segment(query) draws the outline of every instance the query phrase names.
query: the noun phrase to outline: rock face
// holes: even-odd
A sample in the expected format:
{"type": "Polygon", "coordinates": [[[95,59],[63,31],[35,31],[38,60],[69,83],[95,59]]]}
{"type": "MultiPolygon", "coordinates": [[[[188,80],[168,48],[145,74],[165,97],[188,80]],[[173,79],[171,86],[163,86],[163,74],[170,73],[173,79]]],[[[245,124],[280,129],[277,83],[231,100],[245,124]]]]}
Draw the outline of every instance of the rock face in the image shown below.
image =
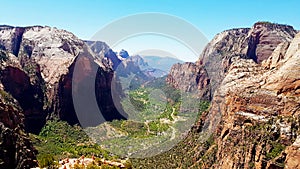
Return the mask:
{"type": "Polygon", "coordinates": [[[214,130],[216,134],[216,143],[218,147],[215,163],[212,168],[267,168],[297,168],[300,162],[296,159],[299,155],[298,143],[300,108],[300,80],[298,75],[300,74],[300,49],[298,49],[300,34],[297,35],[288,47],[285,43],[280,44],[269,58],[261,64],[257,64],[252,60],[241,59],[237,57],[233,59],[227,74],[219,88],[216,92],[213,100],[210,112],[212,120],[220,122],[218,125],[210,123],[210,128],[214,130]],[[285,151],[284,147],[288,147],[285,151]]]}
{"type": "MultiPolygon", "coordinates": [[[[10,56],[6,64],[1,71],[1,83],[5,91],[9,92],[13,97],[17,99],[25,115],[25,125],[26,131],[31,132],[38,133],[42,126],[45,124],[46,118],[51,118],[55,116],[72,124],[78,123],[77,116],[73,106],[72,93],[73,71],[76,61],[80,61],[79,56],[86,53],[84,65],[94,65],[91,67],[99,67],[99,70],[95,72],[96,76],[93,76],[94,80],[98,80],[95,87],[97,89],[96,93],[97,101],[102,113],[106,116],[108,120],[123,118],[115,109],[111,94],[111,82],[113,75],[113,69],[119,62],[114,52],[106,45],[100,42],[86,42],[95,46],[92,50],[86,46],[84,42],[71,33],[64,30],[54,28],[38,26],[28,27],[20,27],[0,26],[0,48],[10,56]],[[98,54],[95,57],[93,51],[98,54]]],[[[89,74],[88,69],[82,68],[83,78],[74,80],[84,80],[84,73],[89,74]]],[[[80,90],[85,90],[85,88],[81,88],[80,90]]]]}
{"type": "Polygon", "coordinates": [[[127,58],[132,61],[134,64],[135,62],[135,65],[139,66],[141,70],[143,70],[149,68],[149,66],[147,62],[140,56],[138,55],[134,55],[134,56],[129,57],[131,58],[127,58]]]}
{"type": "MultiPolygon", "coordinates": [[[[257,22],[251,29],[247,28],[233,29],[225,31],[216,35],[210,43],[206,47],[201,55],[199,59],[196,63],[197,67],[204,67],[207,73],[210,80],[210,90],[211,98],[218,87],[226,75],[230,66],[232,62],[232,58],[238,56],[236,57],[247,59],[251,59],[258,63],[260,63],[264,60],[268,58],[278,45],[282,42],[290,42],[296,33],[296,31],[290,26],[267,23],[257,22]]],[[[167,80],[168,83],[174,86],[177,86],[182,90],[186,91],[187,87],[180,87],[185,85],[173,85],[175,84],[186,83],[182,81],[186,77],[180,77],[172,73],[177,69],[182,69],[186,73],[183,73],[179,76],[184,76],[184,74],[190,74],[192,70],[180,68],[180,65],[176,65],[176,67],[173,67],[169,75],[173,77],[173,79],[178,79],[178,82],[171,81],[167,80]]],[[[194,82],[197,79],[193,79],[194,82]]]]}
{"type": "Polygon", "coordinates": [[[1,90],[0,99],[0,168],[3,169],[14,168],[19,169],[35,167],[37,166],[37,163],[33,161],[36,160],[36,151],[33,147],[30,141],[28,136],[25,132],[23,123],[24,117],[23,113],[19,107],[17,102],[7,93],[1,90]]]}
{"type": "MultiPolygon", "coordinates": [[[[186,91],[197,87],[194,82],[198,75],[206,76],[209,83],[206,88],[197,88],[204,92],[209,86],[212,101],[209,111],[200,121],[205,123],[199,125],[197,132],[191,135],[197,136],[195,140],[201,140],[201,134],[207,134],[211,136],[204,144],[197,141],[193,142],[186,140],[187,144],[180,147],[183,156],[189,156],[186,164],[176,163],[181,157],[176,154],[172,154],[172,151],[179,151],[177,147],[161,156],[168,162],[174,163],[174,168],[222,168],[226,169],[233,168],[266,168],[270,169],[279,168],[299,168],[299,162],[300,100],[300,81],[299,77],[300,71],[300,39],[300,34],[290,26],[265,23],[260,22],[255,24],[252,29],[232,29],[218,34],[207,46],[196,63],[187,63],[174,65],[168,77],[167,82],[177,88],[186,91]],[[204,69],[203,73],[197,73],[200,69],[204,69]],[[206,143],[210,143],[208,148],[206,143]]],[[[145,159],[144,164],[150,163],[153,158],[145,159]]]]}
{"type": "Polygon", "coordinates": [[[32,62],[37,63],[40,67],[40,72],[48,86],[51,87],[58,81],[61,75],[67,73],[69,67],[73,61],[76,55],[83,50],[84,43],[80,40],[74,35],[66,31],[48,27],[34,26],[36,27],[24,27],[26,28],[19,27],[13,28],[15,27],[1,27],[1,32],[0,37],[1,45],[2,49],[12,53],[19,58],[22,67],[30,66],[28,62],[32,62]]]}
{"type": "Polygon", "coordinates": [[[277,46],[278,45],[283,42],[290,42],[293,38],[296,32],[293,28],[293,27],[286,25],[273,24],[265,22],[257,22],[253,27],[251,31],[249,32],[250,36],[248,43],[248,47],[247,56],[251,58],[258,63],[261,63],[262,61],[267,59],[273,52],[273,51],[277,46]]]}
{"type": "Polygon", "coordinates": [[[201,97],[201,98],[206,100],[210,100],[210,88],[209,83],[210,85],[210,80],[208,77],[206,70],[201,66],[197,66],[196,64],[192,63],[185,63],[181,64],[180,63],[173,65],[173,66],[166,80],[166,81],[174,87],[183,91],[191,93],[196,94],[201,97]]]}
{"type": "MultiPolygon", "coordinates": [[[[196,63],[174,64],[167,78],[167,82],[174,87],[183,91],[196,93],[200,97],[207,100],[212,100],[210,110],[202,115],[199,123],[195,125],[191,131],[199,134],[186,141],[186,146],[192,145],[196,147],[183,148],[177,146],[178,151],[192,150],[189,154],[194,158],[185,160],[195,164],[180,164],[181,166],[209,168],[299,168],[300,124],[300,35],[290,26],[259,22],[250,29],[232,29],[218,34],[207,46],[196,63]],[[203,131],[210,131],[210,140],[203,144],[196,142],[203,131]]],[[[37,133],[44,124],[47,118],[57,117],[72,124],[79,123],[73,102],[73,94],[84,95],[88,92],[94,93],[100,111],[106,120],[121,119],[127,118],[125,113],[121,112],[117,100],[121,93],[118,80],[112,84],[119,67],[123,76],[127,77],[133,72],[139,72],[139,76],[147,78],[132,61],[123,62],[104,42],[84,42],[68,32],[54,28],[37,26],[31,27],[20,27],[0,26],[0,135],[0,168],[28,168],[34,166],[35,151],[24,131],[37,133]],[[113,89],[116,89],[113,97],[113,89]]],[[[90,115],[89,105],[82,105],[85,111],[84,116],[90,115]]],[[[92,120],[88,125],[94,126],[100,123],[92,120]]]]}
{"type": "Polygon", "coordinates": [[[97,41],[85,41],[85,42],[90,48],[95,55],[105,66],[105,67],[110,68],[114,70],[116,70],[118,66],[121,62],[121,61],[113,50],[109,48],[109,47],[105,42],[97,41]]]}
{"type": "Polygon", "coordinates": [[[27,130],[30,131],[36,127],[41,128],[45,122],[45,119],[47,115],[43,110],[43,107],[45,99],[44,94],[42,88],[43,83],[37,83],[31,84],[29,75],[25,71],[18,67],[10,66],[6,66],[1,72],[1,81],[4,87],[5,91],[9,92],[12,96],[18,100],[23,110],[26,117],[25,124],[27,130]],[[35,125],[31,127],[30,123],[35,125]]]}
{"type": "Polygon", "coordinates": [[[1,81],[3,84],[5,90],[12,94],[13,97],[17,99],[25,114],[25,126],[27,131],[32,132],[37,132],[44,125],[46,118],[50,113],[60,108],[55,107],[57,90],[61,76],[68,73],[68,69],[73,62],[76,56],[79,52],[83,51],[83,47],[84,43],[72,34],[66,31],[48,27],[34,26],[36,27],[0,27],[0,45],[3,50],[13,54],[19,67],[11,66],[6,67],[2,72],[1,81]]]}
{"type": "Polygon", "coordinates": [[[130,64],[134,63],[133,64],[136,68],[137,66],[139,70],[136,70],[136,72],[137,72],[141,71],[144,75],[148,77],[149,78],[144,80],[151,80],[154,76],[155,78],[160,77],[162,77],[167,75],[167,72],[164,71],[158,68],[153,67],[150,65],[148,63],[143,57],[138,55],[134,55],[129,57],[125,59],[127,60],[123,60],[123,62],[125,61],[128,66],[129,62],[130,64]]]}

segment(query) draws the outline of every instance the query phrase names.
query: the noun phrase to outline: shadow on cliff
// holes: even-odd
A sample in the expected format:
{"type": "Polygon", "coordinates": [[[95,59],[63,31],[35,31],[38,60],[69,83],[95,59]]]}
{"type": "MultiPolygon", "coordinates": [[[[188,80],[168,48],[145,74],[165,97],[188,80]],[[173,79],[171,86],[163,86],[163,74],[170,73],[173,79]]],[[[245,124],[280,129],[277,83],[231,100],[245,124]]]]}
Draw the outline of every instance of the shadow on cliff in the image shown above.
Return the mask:
{"type": "Polygon", "coordinates": [[[127,117],[122,108],[120,102],[114,98],[112,98],[112,91],[119,91],[117,90],[113,90],[112,87],[118,87],[118,84],[112,84],[112,80],[114,77],[114,71],[110,69],[95,63],[93,56],[89,52],[85,52],[78,55],[74,63],[70,66],[68,74],[61,77],[58,87],[56,104],[53,109],[61,120],[67,121],[71,125],[79,123],[83,128],[96,126],[106,121],[111,121],[115,119],[126,119],[127,117]]]}

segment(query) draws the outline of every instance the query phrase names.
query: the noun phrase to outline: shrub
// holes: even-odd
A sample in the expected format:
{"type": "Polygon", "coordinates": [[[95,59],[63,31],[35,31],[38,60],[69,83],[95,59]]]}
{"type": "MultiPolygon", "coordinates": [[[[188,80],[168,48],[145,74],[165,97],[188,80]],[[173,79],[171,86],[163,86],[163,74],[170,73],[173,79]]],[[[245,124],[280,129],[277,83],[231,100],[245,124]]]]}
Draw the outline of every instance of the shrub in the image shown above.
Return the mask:
{"type": "Polygon", "coordinates": [[[42,164],[48,163],[52,158],[56,160],[69,157],[76,158],[82,155],[89,156],[94,155],[100,157],[109,157],[108,152],[103,149],[97,144],[90,142],[88,136],[84,132],[79,126],[71,126],[65,122],[55,120],[53,121],[48,121],[38,136],[32,134],[31,137],[33,143],[35,147],[38,150],[41,161],[43,158],[42,164]],[[53,156],[48,160],[46,159],[49,158],[48,154],[50,154],[53,156]]]}
{"type": "Polygon", "coordinates": [[[85,169],[84,165],[78,164],[74,164],[73,169],[85,169]]]}
{"type": "Polygon", "coordinates": [[[127,169],[131,169],[132,167],[132,165],[130,161],[128,159],[124,164],[125,168],[127,169]]]}
{"type": "Polygon", "coordinates": [[[58,168],[57,165],[54,160],[54,156],[51,154],[44,154],[40,155],[37,157],[39,166],[42,168],[58,168]]]}
{"type": "Polygon", "coordinates": [[[12,95],[8,93],[3,90],[0,90],[0,94],[4,99],[5,101],[9,102],[13,102],[14,100],[15,99],[11,96],[12,95]]]}
{"type": "Polygon", "coordinates": [[[273,24],[271,22],[267,21],[260,21],[255,24],[273,24]]]}
{"type": "Polygon", "coordinates": [[[100,169],[100,167],[95,164],[91,164],[93,163],[89,164],[86,166],[86,169],[100,169]]]}
{"type": "Polygon", "coordinates": [[[199,108],[199,112],[201,113],[205,111],[209,108],[210,104],[210,102],[206,101],[200,101],[199,108]]]}
{"type": "Polygon", "coordinates": [[[266,158],[269,160],[273,159],[278,156],[279,156],[281,152],[285,149],[285,146],[279,143],[275,142],[273,144],[273,149],[272,147],[271,151],[266,154],[266,158]]]}

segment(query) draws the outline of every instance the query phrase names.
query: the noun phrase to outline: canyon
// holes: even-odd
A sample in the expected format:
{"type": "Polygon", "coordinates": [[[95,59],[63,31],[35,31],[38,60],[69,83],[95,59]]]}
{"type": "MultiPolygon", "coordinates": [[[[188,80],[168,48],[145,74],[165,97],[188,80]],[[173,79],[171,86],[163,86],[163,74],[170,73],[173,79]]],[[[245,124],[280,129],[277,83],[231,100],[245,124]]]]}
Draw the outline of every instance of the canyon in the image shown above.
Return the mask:
{"type": "MultiPolygon", "coordinates": [[[[226,30],[216,35],[207,45],[195,63],[178,63],[173,65],[166,78],[167,84],[183,92],[189,92],[195,94],[198,98],[211,102],[209,109],[201,114],[185,139],[172,149],[157,156],[143,159],[132,159],[133,168],[164,168],[168,167],[199,168],[299,168],[300,146],[300,77],[300,33],[291,26],[264,22],[257,22],[250,28],[241,28],[226,30]],[[199,139],[209,134],[209,139],[199,139]]],[[[0,106],[0,131],[1,137],[0,168],[27,168],[36,166],[36,151],[31,142],[27,133],[39,133],[48,120],[55,119],[66,121],[71,125],[80,123],[75,110],[73,94],[84,95],[83,89],[91,88],[96,97],[96,102],[105,120],[126,119],[127,115],[117,101],[123,96],[119,82],[112,79],[120,67],[122,76],[127,76],[132,72],[139,72],[140,78],[146,81],[154,78],[146,74],[131,60],[124,62],[105,42],[95,41],[84,41],[67,31],[45,26],[15,27],[2,25],[0,29],[0,106]]],[[[87,119],[82,123],[83,127],[100,125],[101,121],[87,119]]],[[[84,104],[85,116],[91,114],[89,106],[84,104]]]]}

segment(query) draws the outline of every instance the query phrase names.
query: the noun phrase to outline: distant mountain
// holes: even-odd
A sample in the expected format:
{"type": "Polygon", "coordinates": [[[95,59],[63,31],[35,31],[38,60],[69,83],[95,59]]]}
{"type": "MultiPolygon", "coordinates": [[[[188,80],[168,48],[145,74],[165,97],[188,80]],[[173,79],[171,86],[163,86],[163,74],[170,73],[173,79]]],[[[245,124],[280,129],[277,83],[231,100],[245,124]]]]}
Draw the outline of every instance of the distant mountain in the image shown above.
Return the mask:
{"type": "Polygon", "coordinates": [[[143,69],[144,74],[146,74],[148,76],[157,78],[166,76],[166,75],[169,73],[162,70],[153,68],[149,68],[144,70],[143,69]]]}
{"type": "Polygon", "coordinates": [[[161,71],[169,72],[172,66],[173,65],[177,63],[183,63],[185,62],[181,60],[176,58],[170,57],[151,56],[142,56],[145,62],[147,62],[149,66],[153,68],[163,70],[161,71]]]}
{"type": "Polygon", "coordinates": [[[169,72],[158,68],[152,67],[154,66],[149,65],[147,61],[145,61],[145,59],[139,55],[133,55],[135,56],[131,56],[126,59],[127,63],[129,61],[134,63],[135,66],[139,67],[139,68],[146,76],[150,77],[154,77],[154,78],[166,76],[168,73],[169,72]]]}
{"type": "Polygon", "coordinates": [[[141,71],[142,70],[150,68],[149,64],[139,55],[135,55],[133,56],[129,57],[131,58],[127,58],[136,64],[136,65],[140,67],[141,71]]]}
{"type": "Polygon", "coordinates": [[[166,76],[170,70],[173,64],[180,63],[184,63],[181,60],[170,57],[151,56],[147,56],[133,55],[135,56],[131,56],[127,57],[126,62],[131,61],[129,62],[133,62],[135,66],[138,66],[141,71],[146,75],[150,77],[156,77],[154,78],[166,76]]]}

